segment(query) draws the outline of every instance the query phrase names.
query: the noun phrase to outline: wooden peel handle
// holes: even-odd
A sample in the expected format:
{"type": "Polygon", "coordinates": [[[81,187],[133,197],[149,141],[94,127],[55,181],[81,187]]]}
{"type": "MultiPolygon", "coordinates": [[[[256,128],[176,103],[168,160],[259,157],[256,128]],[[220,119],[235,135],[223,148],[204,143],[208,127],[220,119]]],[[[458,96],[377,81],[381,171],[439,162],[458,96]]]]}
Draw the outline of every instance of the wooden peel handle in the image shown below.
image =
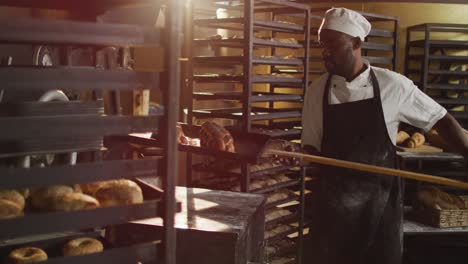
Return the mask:
{"type": "Polygon", "coordinates": [[[468,189],[468,183],[466,182],[440,177],[427,174],[406,171],[359,163],[328,158],[314,155],[309,155],[301,153],[291,152],[276,150],[267,150],[267,154],[271,154],[285,156],[299,158],[312,162],[327,165],[374,173],[405,178],[410,179],[427,182],[450,186],[464,189],[468,189]]]}

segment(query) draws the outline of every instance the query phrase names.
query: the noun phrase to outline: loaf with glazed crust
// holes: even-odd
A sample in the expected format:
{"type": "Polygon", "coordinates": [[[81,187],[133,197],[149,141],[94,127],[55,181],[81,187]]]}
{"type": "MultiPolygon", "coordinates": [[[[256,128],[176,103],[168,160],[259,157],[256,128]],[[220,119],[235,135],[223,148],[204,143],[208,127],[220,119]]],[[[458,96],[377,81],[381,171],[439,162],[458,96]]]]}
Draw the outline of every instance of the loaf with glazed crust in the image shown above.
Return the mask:
{"type": "Polygon", "coordinates": [[[223,127],[213,122],[206,122],[201,126],[200,133],[200,146],[204,148],[215,150],[231,152],[235,152],[234,140],[232,136],[229,131],[228,131],[223,127]]]}

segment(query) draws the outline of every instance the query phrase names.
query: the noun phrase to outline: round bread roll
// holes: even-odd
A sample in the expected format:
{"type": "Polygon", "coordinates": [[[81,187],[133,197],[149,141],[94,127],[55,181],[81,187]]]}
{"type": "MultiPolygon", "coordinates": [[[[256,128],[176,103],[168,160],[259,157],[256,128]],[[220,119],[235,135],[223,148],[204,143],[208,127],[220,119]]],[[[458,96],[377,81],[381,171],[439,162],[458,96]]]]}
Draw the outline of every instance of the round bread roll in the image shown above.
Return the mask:
{"type": "Polygon", "coordinates": [[[49,258],[48,257],[47,255],[42,249],[34,247],[22,247],[24,248],[19,248],[10,252],[9,256],[8,257],[9,263],[20,264],[33,263],[45,261],[49,258]]]}
{"type": "Polygon", "coordinates": [[[108,182],[100,187],[95,193],[95,197],[99,202],[103,206],[124,205],[128,204],[143,203],[143,196],[141,188],[134,182],[129,180],[118,180],[109,182],[108,182]]]}
{"type": "Polygon", "coordinates": [[[84,193],[89,195],[94,196],[96,190],[103,186],[105,184],[112,181],[101,181],[99,182],[94,182],[83,184],[81,184],[81,188],[83,192],[84,193]]]}
{"type": "Polygon", "coordinates": [[[62,250],[64,256],[74,256],[90,254],[101,252],[102,252],[104,248],[102,243],[98,240],[93,238],[80,238],[69,241],[65,244],[62,250]]]}
{"type": "Polygon", "coordinates": [[[31,202],[33,207],[37,209],[44,210],[52,210],[51,206],[57,198],[64,195],[69,193],[73,193],[73,188],[69,186],[63,185],[55,185],[37,189],[32,192],[31,197],[31,202]]]}
{"type": "Polygon", "coordinates": [[[0,199],[0,219],[4,219],[13,218],[20,216],[23,214],[23,208],[18,204],[10,200],[2,199],[0,199]]]}
{"type": "Polygon", "coordinates": [[[0,199],[3,199],[8,200],[15,203],[23,210],[25,206],[25,200],[24,196],[19,193],[18,191],[12,190],[0,190],[0,199]]]}
{"type": "Polygon", "coordinates": [[[406,132],[402,130],[400,130],[399,132],[398,130],[396,142],[398,146],[399,145],[403,144],[406,140],[410,138],[410,135],[406,132]]]}
{"type": "Polygon", "coordinates": [[[99,207],[99,202],[93,197],[85,194],[79,193],[69,193],[54,197],[49,205],[48,210],[57,211],[74,211],[78,210],[94,208],[99,207]]]}
{"type": "Polygon", "coordinates": [[[425,142],[425,138],[423,134],[417,132],[415,133],[414,133],[408,141],[407,143],[407,147],[410,148],[416,148],[424,144],[425,142]]]}

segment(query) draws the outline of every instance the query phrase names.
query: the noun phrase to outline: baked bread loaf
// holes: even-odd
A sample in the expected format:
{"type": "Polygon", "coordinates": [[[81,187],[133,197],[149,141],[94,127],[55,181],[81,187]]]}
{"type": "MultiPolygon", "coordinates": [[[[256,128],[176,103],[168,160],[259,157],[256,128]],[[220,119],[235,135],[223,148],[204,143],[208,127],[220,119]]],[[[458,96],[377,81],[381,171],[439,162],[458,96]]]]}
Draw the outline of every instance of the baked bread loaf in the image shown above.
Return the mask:
{"type": "Polygon", "coordinates": [[[74,211],[78,210],[94,208],[99,207],[99,203],[94,197],[81,193],[68,193],[63,195],[54,197],[48,209],[52,211],[74,211]]]}
{"type": "Polygon", "coordinates": [[[62,250],[63,256],[76,256],[96,253],[101,252],[105,249],[102,243],[98,240],[97,239],[84,237],[85,238],[80,238],[72,240],[68,242],[63,246],[62,250]]]}
{"type": "Polygon", "coordinates": [[[24,209],[25,205],[25,200],[24,196],[19,193],[18,191],[12,190],[0,190],[0,199],[7,200],[17,204],[20,208],[22,210],[24,209]]]}
{"type": "Polygon", "coordinates": [[[18,204],[10,200],[2,199],[0,199],[0,219],[5,219],[14,218],[23,215],[23,208],[18,204]]]}
{"type": "Polygon", "coordinates": [[[104,206],[123,205],[134,204],[143,202],[143,196],[141,188],[133,181],[122,179],[124,180],[119,180],[107,182],[97,189],[95,193],[95,197],[103,207],[104,206]]]}
{"type": "Polygon", "coordinates": [[[83,184],[81,184],[81,188],[83,192],[84,193],[89,195],[94,196],[95,193],[97,189],[98,189],[102,186],[111,181],[102,181],[98,182],[94,182],[83,184]]]}
{"type": "Polygon", "coordinates": [[[201,126],[200,133],[200,146],[204,148],[215,150],[231,152],[235,152],[234,140],[230,133],[226,129],[219,125],[213,122],[206,122],[201,126]]]}
{"type": "Polygon", "coordinates": [[[417,132],[415,133],[414,133],[408,141],[407,143],[407,147],[410,148],[416,148],[424,144],[425,140],[425,138],[423,134],[417,132]]]}
{"type": "Polygon", "coordinates": [[[417,199],[419,203],[426,207],[430,208],[434,208],[439,210],[446,209],[466,209],[466,205],[463,199],[456,195],[452,195],[442,191],[440,189],[433,187],[420,190],[417,194],[417,199]]]}
{"type": "Polygon", "coordinates": [[[94,208],[99,206],[99,202],[94,198],[88,195],[81,193],[72,191],[75,190],[68,186],[51,186],[34,191],[32,195],[32,205],[37,209],[45,211],[72,211],[85,209],[94,208]]]}
{"type": "Polygon", "coordinates": [[[400,131],[398,131],[396,142],[397,145],[401,145],[405,143],[404,142],[410,138],[410,135],[406,132],[402,130],[400,131]]]}
{"type": "Polygon", "coordinates": [[[72,187],[64,185],[55,185],[41,188],[34,190],[31,194],[31,202],[33,207],[37,209],[46,211],[53,210],[54,206],[58,198],[67,194],[75,192],[72,187]]]}
{"type": "Polygon", "coordinates": [[[39,262],[46,261],[48,258],[47,254],[42,249],[34,247],[22,247],[24,248],[20,248],[16,249],[9,253],[7,263],[18,264],[36,263],[39,262]]]}

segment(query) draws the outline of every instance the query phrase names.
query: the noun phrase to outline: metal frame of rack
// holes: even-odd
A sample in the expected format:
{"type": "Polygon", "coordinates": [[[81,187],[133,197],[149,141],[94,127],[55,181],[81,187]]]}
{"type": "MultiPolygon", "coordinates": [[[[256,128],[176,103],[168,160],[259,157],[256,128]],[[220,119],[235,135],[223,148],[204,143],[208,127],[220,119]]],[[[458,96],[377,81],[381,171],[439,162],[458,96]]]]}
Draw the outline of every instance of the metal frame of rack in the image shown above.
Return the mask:
{"type": "MultiPolygon", "coordinates": [[[[309,22],[300,24],[288,23],[276,20],[275,13],[281,10],[291,10],[295,13],[304,13],[305,21],[309,21],[310,11],[307,5],[281,0],[264,0],[260,1],[246,0],[236,5],[224,5],[218,1],[210,1],[218,7],[243,13],[242,17],[236,18],[212,19],[194,19],[192,14],[188,15],[193,21],[187,29],[187,42],[192,44],[187,50],[190,63],[187,71],[188,93],[192,95],[188,103],[188,130],[194,129],[194,120],[210,118],[219,118],[233,120],[237,124],[234,129],[240,132],[247,132],[266,133],[276,138],[300,138],[300,131],[293,127],[301,121],[291,122],[275,122],[275,121],[293,118],[297,120],[301,117],[301,108],[278,109],[275,102],[294,102],[301,103],[308,83],[308,58],[308,49],[310,26],[309,22]],[[242,34],[240,38],[206,39],[194,39],[195,27],[232,30],[242,34]],[[241,75],[194,75],[194,69],[201,69],[207,65],[219,65],[223,67],[236,65],[243,67],[241,75]],[[205,57],[195,56],[193,47],[199,45],[206,45],[214,49],[223,48],[240,50],[242,54],[234,56],[211,56],[205,57]],[[197,83],[234,83],[242,87],[239,92],[213,92],[205,90],[194,92],[197,83]],[[213,101],[215,100],[234,101],[238,103],[239,107],[218,109],[194,109],[194,101],[213,101]],[[275,65],[287,66],[292,65],[301,66],[306,72],[292,76],[284,76],[276,74],[272,70],[275,65]],[[276,33],[299,35],[299,40],[307,40],[305,45],[292,41],[285,41],[275,38],[276,33]],[[287,57],[276,52],[279,48],[301,52],[300,58],[287,57]],[[254,68],[258,65],[270,66],[268,73],[264,75],[254,75],[254,68]],[[265,84],[270,85],[268,93],[254,88],[254,84],[265,84]],[[276,92],[278,87],[293,88],[298,92],[294,93],[276,92]],[[257,56],[257,51],[271,49],[271,56],[257,56]],[[269,38],[267,39],[257,37],[257,32],[268,32],[269,38]],[[268,17],[260,19],[257,15],[261,13],[268,17]],[[263,103],[260,107],[257,103],[263,103]]],[[[266,193],[287,188],[294,188],[300,193],[294,199],[290,199],[284,202],[299,201],[299,206],[294,217],[278,219],[276,222],[290,223],[297,222],[299,226],[265,240],[269,242],[283,238],[298,231],[299,235],[296,260],[300,259],[302,247],[303,205],[303,188],[304,176],[300,171],[296,171],[294,177],[291,181],[282,183],[259,190],[251,190],[250,185],[251,181],[259,176],[291,171],[292,166],[279,166],[263,170],[252,172],[248,163],[239,159],[235,153],[219,153],[190,146],[180,146],[179,149],[187,152],[187,177],[189,186],[193,186],[192,172],[197,171],[207,173],[217,173],[224,176],[228,174],[239,183],[241,192],[266,193]],[[240,172],[228,173],[224,171],[215,171],[211,169],[193,164],[193,155],[206,155],[240,162],[240,172]]]]}
{"type": "MultiPolygon", "coordinates": [[[[154,262],[175,263],[175,240],[174,215],[177,210],[175,198],[175,180],[177,176],[177,145],[175,129],[178,119],[180,87],[181,18],[184,7],[181,0],[172,0],[167,3],[169,9],[165,31],[143,26],[71,21],[49,21],[38,19],[19,19],[2,21],[0,25],[2,29],[1,42],[20,44],[47,44],[60,45],[77,44],[95,47],[115,46],[123,48],[141,46],[166,46],[168,50],[166,60],[166,70],[163,74],[167,80],[167,87],[164,91],[165,113],[143,116],[103,115],[103,103],[98,101],[88,102],[20,102],[0,104],[0,123],[5,124],[0,132],[2,151],[0,157],[15,157],[34,154],[57,153],[68,153],[76,151],[90,151],[98,154],[92,162],[80,162],[75,165],[61,165],[42,168],[0,168],[1,179],[0,189],[32,188],[56,184],[75,184],[114,179],[158,176],[162,178],[164,192],[160,192],[140,181],[146,200],[141,204],[106,207],[68,212],[28,213],[21,217],[1,220],[0,239],[13,239],[24,236],[96,228],[151,217],[163,216],[165,223],[162,248],[158,241],[119,248],[107,249],[100,253],[83,256],[50,259],[47,263],[105,263],[154,262]],[[100,159],[102,148],[105,144],[103,137],[148,131],[161,133],[165,156],[139,160],[123,159],[109,161],[100,159]],[[161,34],[165,34],[167,42],[161,44],[161,34]]],[[[127,70],[100,69],[92,67],[57,66],[44,67],[2,66],[0,70],[3,91],[42,91],[66,88],[78,92],[86,90],[99,94],[102,90],[127,91],[143,89],[160,90],[158,73],[138,72],[127,70]]],[[[110,1],[73,3],[69,1],[1,1],[0,5],[5,6],[67,10],[72,12],[83,10],[95,15],[107,10],[130,3],[126,1],[110,1]]],[[[155,1],[132,1],[132,4],[155,4],[155,1]]]]}
{"type": "MultiPolygon", "coordinates": [[[[408,27],[406,34],[407,38],[405,68],[405,75],[414,80],[421,90],[429,94],[440,104],[448,108],[456,106],[464,106],[468,105],[468,100],[462,94],[468,87],[468,71],[465,66],[468,62],[468,56],[465,54],[468,50],[468,41],[465,40],[468,35],[468,24],[427,23],[408,27]],[[462,54],[446,54],[455,51],[462,54]],[[459,66],[462,68],[451,68],[454,66],[459,66]]],[[[466,127],[468,124],[468,116],[465,111],[450,111],[454,117],[466,127]]]]}

